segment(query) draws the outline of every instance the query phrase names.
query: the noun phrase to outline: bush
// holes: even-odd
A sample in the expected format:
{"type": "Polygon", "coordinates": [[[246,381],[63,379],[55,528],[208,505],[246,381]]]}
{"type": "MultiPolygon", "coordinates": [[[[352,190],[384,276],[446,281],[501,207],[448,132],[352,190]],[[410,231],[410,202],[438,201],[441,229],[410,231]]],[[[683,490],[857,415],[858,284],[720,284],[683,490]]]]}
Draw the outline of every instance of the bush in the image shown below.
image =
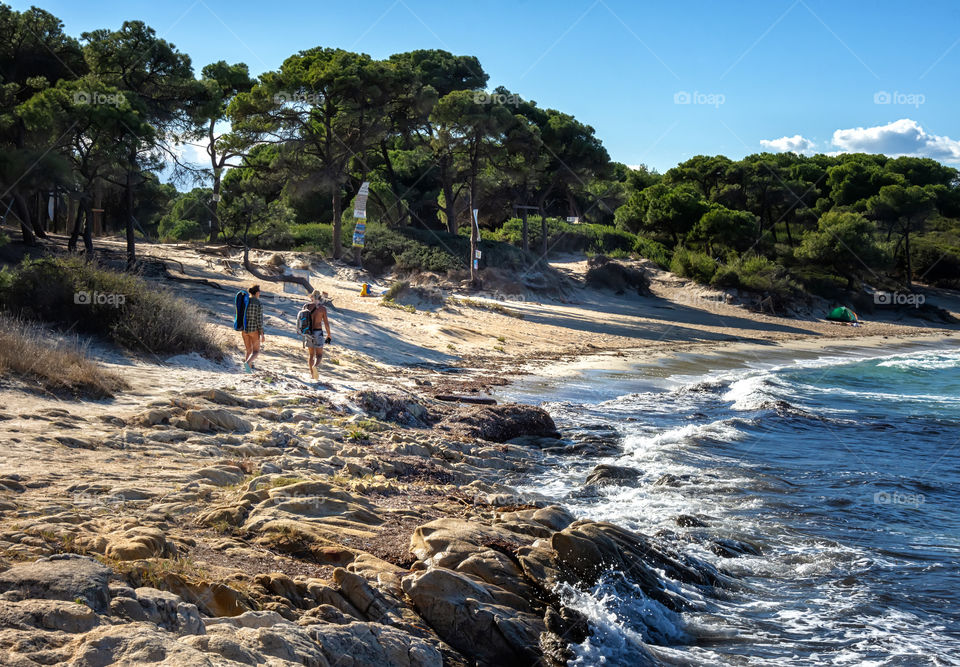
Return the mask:
{"type": "Polygon", "coordinates": [[[328,253],[332,251],[333,239],[332,225],[323,223],[305,223],[291,225],[288,230],[293,248],[299,250],[328,253]]]}
{"type": "MultiPolygon", "coordinates": [[[[579,252],[606,255],[619,251],[626,252],[633,251],[636,243],[636,236],[630,232],[610,226],[595,224],[572,224],[553,218],[547,218],[547,245],[550,252],[579,252]]],[[[499,230],[491,235],[494,239],[522,248],[522,221],[518,218],[511,218],[499,230]]],[[[541,246],[542,231],[541,217],[533,216],[528,219],[529,242],[531,249],[538,250],[541,246]]]]}
{"type": "Polygon", "coordinates": [[[622,294],[628,291],[633,291],[640,295],[649,294],[649,280],[643,271],[614,261],[604,256],[594,256],[588,262],[588,270],[585,276],[585,284],[590,287],[610,289],[618,294],[622,294]]]}
{"type": "Polygon", "coordinates": [[[678,275],[706,284],[710,282],[717,270],[717,263],[710,257],[704,253],[689,250],[683,247],[678,247],[673,254],[670,265],[670,270],[678,275]]]}
{"type": "Polygon", "coordinates": [[[671,258],[671,253],[663,244],[648,238],[638,235],[632,251],[640,257],[648,259],[652,261],[664,270],[670,266],[671,258]]]}
{"type": "Polygon", "coordinates": [[[78,259],[47,259],[26,260],[12,271],[5,269],[0,278],[0,307],[17,316],[48,322],[63,328],[104,336],[128,349],[155,354],[171,354],[197,352],[217,359],[223,355],[221,350],[196,307],[164,290],[148,284],[137,276],[109,271],[78,259]]]}
{"type": "Polygon", "coordinates": [[[770,294],[780,303],[800,292],[799,286],[790,277],[783,267],[763,256],[753,254],[742,257],[736,257],[724,265],[719,266],[710,282],[713,286],[724,289],[737,288],[760,294],[770,294]]]}
{"type": "Polygon", "coordinates": [[[18,376],[32,385],[36,385],[48,392],[88,396],[94,398],[110,398],[118,391],[127,387],[122,378],[116,374],[105,370],[87,357],[83,346],[63,341],[50,340],[43,330],[17,319],[0,315],[0,373],[10,373],[18,376]]]}
{"type": "Polygon", "coordinates": [[[174,241],[195,240],[204,238],[206,235],[200,223],[190,220],[172,220],[167,217],[163,217],[160,222],[158,232],[162,240],[167,241],[174,241]]]}

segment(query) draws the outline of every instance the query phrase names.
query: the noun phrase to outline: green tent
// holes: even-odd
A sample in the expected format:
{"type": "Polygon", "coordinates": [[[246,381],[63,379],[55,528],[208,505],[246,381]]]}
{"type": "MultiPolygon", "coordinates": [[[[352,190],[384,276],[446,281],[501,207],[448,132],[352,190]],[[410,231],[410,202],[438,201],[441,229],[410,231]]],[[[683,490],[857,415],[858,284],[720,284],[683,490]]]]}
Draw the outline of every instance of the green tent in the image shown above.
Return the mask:
{"type": "Polygon", "coordinates": [[[841,306],[833,309],[827,316],[827,320],[843,322],[858,322],[859,320],[855,312],[846,307],[841,306]]]}

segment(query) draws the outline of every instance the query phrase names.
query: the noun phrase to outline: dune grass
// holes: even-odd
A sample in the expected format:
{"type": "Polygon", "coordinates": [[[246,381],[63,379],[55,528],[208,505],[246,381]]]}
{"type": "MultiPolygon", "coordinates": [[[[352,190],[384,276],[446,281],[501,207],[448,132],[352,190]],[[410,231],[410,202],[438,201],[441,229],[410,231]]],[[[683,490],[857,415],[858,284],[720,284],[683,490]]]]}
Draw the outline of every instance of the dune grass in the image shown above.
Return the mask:
{"type": "Polygon", "coordinates": [[[105,369],[87,356],[85,346],[79,343],[51,337],[49,333],[36,326],[12,317],[0,316],[0,374],[11,374],[35,388],[55,394],[66,394],[94,398],[109,398],[128,386],[119,375],[105,369]]]}

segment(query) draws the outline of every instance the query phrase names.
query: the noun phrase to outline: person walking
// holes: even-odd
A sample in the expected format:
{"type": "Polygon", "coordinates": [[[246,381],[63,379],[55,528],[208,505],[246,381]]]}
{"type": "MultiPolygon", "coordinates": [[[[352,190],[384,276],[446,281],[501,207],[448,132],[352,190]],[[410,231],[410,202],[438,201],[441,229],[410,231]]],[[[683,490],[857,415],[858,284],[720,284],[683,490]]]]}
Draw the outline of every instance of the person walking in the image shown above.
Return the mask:
{"type": "Polygon", "coordinates": [[[309,332],[304,333],[304,343],[308,350],[308,367],[312,379],[317,380],[318,376],[317,366],[322,359],[324,344],[331,343],[330,328],[327,311],[322,302],[322,293],[316,289],[311,295],[311,303],[307,306],[309,310],[310,324],[309,332]]]}
{"type": "Polygon", "coordinates": [[[245,350],[244,371],[250,374],[255,369],[254,362],[260,352],[262,344],[265,339],[263,323],[263,314],[261,302],[259,298],[260,290],[260,285],[252,285],[248,291],[249,295],[249,301],[246,308],[246,313],[242,335],[245,350]]]}

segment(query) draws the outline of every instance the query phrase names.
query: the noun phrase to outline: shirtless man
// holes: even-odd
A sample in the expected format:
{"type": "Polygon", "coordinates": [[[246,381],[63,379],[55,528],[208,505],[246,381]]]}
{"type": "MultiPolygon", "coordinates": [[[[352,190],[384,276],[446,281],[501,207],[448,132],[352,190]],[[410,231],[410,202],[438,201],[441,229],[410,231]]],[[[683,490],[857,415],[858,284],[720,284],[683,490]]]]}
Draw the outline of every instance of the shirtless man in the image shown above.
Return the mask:
{"type": "Polygon", "coordinates": [[[316,367],[322,359],[324,345],[331,342],[329,321],[326,308],[321,303],[322,294],[316,289],[311,295],[312,306],[311,323],[311,333],[304,336],[305,342],[309,354],[308,363],[311,376],[314,380],[318,380],[318,372],[316,367]]]}

